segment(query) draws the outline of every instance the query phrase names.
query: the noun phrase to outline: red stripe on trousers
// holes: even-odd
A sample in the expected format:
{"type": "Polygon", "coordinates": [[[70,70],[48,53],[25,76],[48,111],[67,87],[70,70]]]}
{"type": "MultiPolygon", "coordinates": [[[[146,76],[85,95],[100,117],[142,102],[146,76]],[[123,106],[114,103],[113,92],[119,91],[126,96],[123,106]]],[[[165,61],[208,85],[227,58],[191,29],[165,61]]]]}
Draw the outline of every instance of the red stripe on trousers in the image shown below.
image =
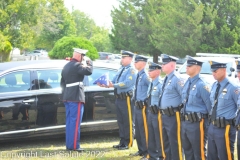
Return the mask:
{"type": "Polygon", "coordinates": [[[78,128],[79,124],[78,126],[80,118],[80,114],[81,108],[80,107],[81,103],[78,103],[78,109],[76,123],[74,137],[74,149],[76,149],[76,145],[78,133],[78,128]]]}

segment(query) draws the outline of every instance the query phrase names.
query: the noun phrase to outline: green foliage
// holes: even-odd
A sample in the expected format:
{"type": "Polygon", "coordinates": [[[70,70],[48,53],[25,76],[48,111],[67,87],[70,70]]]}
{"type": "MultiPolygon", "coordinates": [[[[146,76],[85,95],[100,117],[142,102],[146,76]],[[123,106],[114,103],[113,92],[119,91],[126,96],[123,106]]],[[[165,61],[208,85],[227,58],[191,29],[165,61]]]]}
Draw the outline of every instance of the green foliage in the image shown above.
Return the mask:
{"type": "Polygon", "coordinates": [[[0,30],[0,62],[3,61],[9,61],[9,58],[10,52],[12,49],[11,43],[6,39],[8,38],[4,36],[0,30]]]}
{"type": "Polygon", "coordinates": [[[53,59],[64,59],[67,57],[72,57],[73,52],[73,48],[79,48],[88,50],[87,54],[86,54],[90,59],[94,60],[98,58],[99,56],[96,49],[89,40],[85,39],[86,38],[74,37],[64,37],[60,39],[55,43],[55,44],[54,48],[49,52],[49,56],[53,59]]]}
{"type": "Polygon", "coordinates": [[[76,25],[77,35],[77,36],[81,37],[85,37],[86,39],[90,40],[97,49],[99,51],[113,52],[112,51],[112,45],[110,40],[109,37],[108,29],[103,28],[105,27],[97,27],[93,19],[92,20],[89,16],[82,12],[78,10],[74,10],[72,13],[73,18],[76,25]]]}

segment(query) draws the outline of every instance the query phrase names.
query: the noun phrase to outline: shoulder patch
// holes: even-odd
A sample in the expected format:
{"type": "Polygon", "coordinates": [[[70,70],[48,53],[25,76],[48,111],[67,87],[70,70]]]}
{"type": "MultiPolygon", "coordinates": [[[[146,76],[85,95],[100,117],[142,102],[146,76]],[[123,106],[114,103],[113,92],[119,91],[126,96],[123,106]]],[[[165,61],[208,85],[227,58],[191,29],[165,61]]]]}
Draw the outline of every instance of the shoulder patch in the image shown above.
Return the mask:
{"type": "Polygon", "coordinates": [[[204,86],[205,87],[203,88],[209,92],[210,92],[210,90],[208,86],[206,86],[208,85],[204,86]]]}
{"type": "Polygon", "coordinates": [[[133,69],[131,69],[131,74],[135,74],[135,70],[133,69]]]}
{"type": "Polygon", "coordinates": [[[239,94],[240,92],[240,88],[239,88],[235,90],[234,91],[235,94],[239,94]]]}
{"type": "Polygon", "coordinates": [[[179,82],[178,80],[178,86],[179,84],[182,88],[184,85],[184,80],[180,80],[179,82]]]}

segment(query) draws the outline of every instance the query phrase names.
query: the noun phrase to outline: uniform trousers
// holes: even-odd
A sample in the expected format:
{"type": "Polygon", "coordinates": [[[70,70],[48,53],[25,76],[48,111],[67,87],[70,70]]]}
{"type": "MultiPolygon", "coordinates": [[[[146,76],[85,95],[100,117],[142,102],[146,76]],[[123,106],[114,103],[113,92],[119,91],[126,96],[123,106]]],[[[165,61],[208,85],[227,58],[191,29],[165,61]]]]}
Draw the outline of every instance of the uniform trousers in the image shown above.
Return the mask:
{"type": "Polygon", "coordinates": [[[134,127],[133,129],[132,114],[132,107],[130,97],[129,97],[126,99],[121,99],[117,98],[115,102],[116,107],[117,121],[119,128],[119,132],[120,142],[121,146],[123,143],[123,145],[131,147],[133,142],[133,133],[134,127]],[[129,98],[129,100],[127,99],[129,98]]]}
{"type": "Polygon", "coordinates": [[[144,157],[147,157],[148,153],[147,155],[148,132],[147,122],[146,105],[143,109],[139,109],[135,107],[135,134],[138,147],[138,151],[139,153],[144,155],[144,157]]]}
{"type": "Polygon", "coordinates": [[[152,112],[148,112],[147,120],[148,126],[148,148],[149,160],[162,159],[163,159],[162,152],[161,144],[160,140],[163,138],[160,138],[160,128],[159,124],[162,123],[160,117],[160,115],[151,113],[152,112]]]}
{"type": "Polygon", "coordinates": [[[66,148],[70,150],[80,149],[80,125],[82,121],[82,118],[84,110],[84,104],[80,102],[64,102],[66,111],[66,148]]]}
{"type": "Polygon", "coordinates": [[[206,149],[207,135],[208,125],[208,121],[207,119],[203,119],[199,122],[194,122],[186,121],[182,121],[181,128],[182,126],[181,134],[182,140],[182,144],[184,151],[185,156],[185,160],[205,160],[206,158],[206,149]]]}
{"type": "Polygon", "coordinates": [[[210,160],[232,160],[234,159],[233,155],[234,151],[234,145],[236,137],[236,130],[234,126],[232,125],[227,125],[226,127],[222,128],[217,128],[219,127],[212,125],[214,124],[210,124],[208,131],[208,144],[207,149],[208,147],[207,154],[207,159],[210,160]]]}
{"type": "Polygon", "coordinates": [[[183,158],[182,148],[181,137],[181,127],[180,116],[179,112],[175,112],[175,115],[172,116],[162,115],[162,127],[163,143],[164,153],[165,151],[166,159],[164,160],[182,160],[183,158]]]}

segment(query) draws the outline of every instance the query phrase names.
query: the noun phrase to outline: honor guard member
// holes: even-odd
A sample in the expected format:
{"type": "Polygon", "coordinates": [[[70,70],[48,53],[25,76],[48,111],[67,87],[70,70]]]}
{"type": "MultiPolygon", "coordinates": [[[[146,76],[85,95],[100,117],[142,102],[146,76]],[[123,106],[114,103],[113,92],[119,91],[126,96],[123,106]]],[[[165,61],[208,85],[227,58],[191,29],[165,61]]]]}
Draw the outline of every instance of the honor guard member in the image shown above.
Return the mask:
{"type": "Polygon", "coordinates": [[[83,66],[81,62],[82,62],[84,56],[87,51],[82,49],[75,48],[73,53],[73,57],[70,62],[69,62],[64,66],[61,74],[62,76],[61,80],[62,94],[66,112],[66,149],[69,150],[83,151],[83,150],[80,146],[79,141],[80,143],[80,125],[81,123],[84,110],[85,97],[84,92],[84,88],[83,83],[84,75],[91,75],[93,69],[92,62],[89,60],[86,61],[86,66],[83,66]]]}
{"type": "Polygon", "coordinates": [[[120,150],[124,150],[130,148],[128,147],[132,147],[133,141],[133,132],[132,115],[133,105],[131,105],[131,100],[133,93],[134,84],[136,79],[136,73],[135,69],[131,66],[132,58],[134,55],[132,52],[128,51],[121,50],[122,57],[121,62],[122,66],[118,71],[116,75],[113,78],[108,87],[114,87],[114,92],[116,99],[115,103],[116,105],[117,120],[119,128],[119,132],[120,140],[119,144],[113,146],[113,148],[116,148],[120,150]]]}
{"type": "Polygon", "coordinates": [[[208,114],[211,109],[210,92],[209,85],[205,81],[199,74],[201,70],[202,64],[203,62],[197,60],[189,56],[188,55],[187,62],[186,73],[190,76],[186,82],[183,89],[182,93],[182,97],[184,106],[182,110],[182,128],[181,132],[182,136],[182,145],[184,150],[185,158],[187,160],[206,160],[206,150],[207,132],[207,128],[209,124],[208,121],[208,114]]]}
{"type": "Polygon", "coordinates": [[[159,127],[161,124],[159,106],[158,108],[159,96],[160,95],[162,88],[162,82],[160,79],[161,70],[161,66],[160,65],[155,63],[149,62],[149,67],[148,72],[149,76],[152,80],[152,81],[149,86],[148,91],[149,106],[149,110],[147,118],[148,126],[148,148],[149,160],[161,160],[165,158],[162,154],[162,150],[161,145],[162,137],[160,137],[160,128],[162,127],[159,127]]]}
{"type": "Polygon", "coordinates": [[[147,104],[147,95],[148,87],[150,83],[150,80],[145,70],[145,67],[147,62],[147,58],[143,56],[139,55],[138,54],[135,58],[135,64],[134,62],[135,67],[138,71],[137,77],[135,85],[134,97],[135,105],[134,111],[135,123],[135,135],[138,147],[138,152],[129,155],[134,156],[140,156],[147,157],[148,134],[147,123],[147,119],[146,114],[148,105],[147,104]]]}
{"type": "MultiPolygon", "coordinates": [[[[238,97],[238,109],[236,121],[236,127],[238,131],[237,136],[237,149],[238,159],[240,159],[240,130],[239,132],[240,126],[240,97],[238,97]]],[[[236,60],[237,75],[238,81],[238,85],[239,87],[240,75],[240,61],[238,60],[236,60]]]]}
{"type": "Polygon", "coordinates": [[[237,102],[239,94],[239,90],[238,86],[226,78],[226,63],[219,62],[213,61],[209,61],[214,79],[217,80],[212,86],[210,94],[210,99],[212,104],[212,108],[210,114],[210,124],[208,130],[208,144],[207,149],[208,147],[207,155],[209,160],[217,160],[215,159],[224,160],[234,160],[234,144],[236,136],[235,120],[236,116],[237,108],[237,102]]]}
{"type": "Polygon", "coordinates": [[[159,133],[163,135],[163,145],[162,147],[164,151],[163,155],[167,156],[166,157],[166,160],[182,160],[183,158],[182,152],[181,133],[180,128],[181,130],[180,119],[180,111],[182,107],[181,102],[183,101],[181,100],[182,90],[184,85],[184,81],[176,71],[175,72],[176,66],[176,62],[178,58],[164,54],[161,55],[163,61],[162,66],[162,70],[166,75],[164,79],[162,90],[162,92],[159,98],[159,103],[161,115],[162,123],[162,129],[159,130],[163,133],[159,133]]]}

